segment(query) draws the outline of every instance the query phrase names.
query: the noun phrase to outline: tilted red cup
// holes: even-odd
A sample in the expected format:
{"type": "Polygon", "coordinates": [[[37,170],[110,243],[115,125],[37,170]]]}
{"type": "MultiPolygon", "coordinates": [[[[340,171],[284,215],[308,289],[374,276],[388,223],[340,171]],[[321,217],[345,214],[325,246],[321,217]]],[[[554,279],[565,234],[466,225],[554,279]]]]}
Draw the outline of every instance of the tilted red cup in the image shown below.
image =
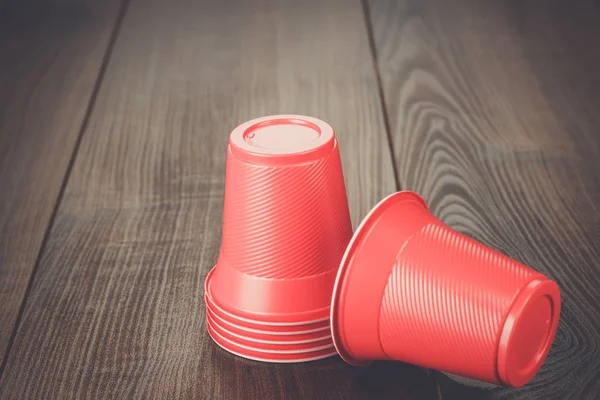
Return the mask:
{"type": "Polygon", "coordinates": [[[338,145],[331,125],[314,118],[295,115],[279,115],[256,119],[242,124],[231,133],[227,154],[227,161],[222,243],[218,261],[210,280],[209,295],[215,305],[229,314],[241,318],[272,324],[303,324],[328,320],[329,306],[337,267],[352,233],[338,145]]]}
{"type": "Polygon", "coordinates": [[[413,192],[399,192],[388,197],[378,204],[359,226],[346,251],[336,280],[331,309],[332,336],[339,354],[349,363],[359,365],[375,359],[393,359],[494,383],[515,386],[523,386],[537,373],[549,351],[557,328],[560,311],[560,294],[557,284],[540,273],[449,228],[431,214],[423,200],[413,192]]]}

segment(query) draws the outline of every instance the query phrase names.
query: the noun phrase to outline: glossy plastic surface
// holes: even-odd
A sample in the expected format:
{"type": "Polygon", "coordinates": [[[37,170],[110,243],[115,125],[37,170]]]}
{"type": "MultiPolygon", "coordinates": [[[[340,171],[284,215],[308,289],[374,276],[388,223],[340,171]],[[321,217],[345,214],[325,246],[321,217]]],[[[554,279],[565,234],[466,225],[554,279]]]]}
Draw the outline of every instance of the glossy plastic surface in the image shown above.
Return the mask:
{"type": "MultiPolygon", "coordinates": [[[[284,314],[268,314],[265,321],[265,315],[259,314],[249,313],[242,309],[234,309],[229,311],[215,301],[211,294],[211,287],[212,275],[218,269],[215,267],[208,273],[205,283],[205,300],[210,303],[213,310],[223,318],[234,323],[252,328],[270,330],[273,326],[281,333],[287,330],[293,331],[314,329],[329,325],[329,304],[327,307],[302,313],[284,314]]],[[[313,287],[311,288],[305,288],[305,293],[319,292],[324,291],[330,292],[331,288],[313,287]]],[[[272,298],[272,296],[264,296],[258,299],[254,299],[253,303],[260,301],[264,301],[272,298]]],[[[256,290],[248,290],[245,292],[249,295],[253,293],[262,293],[259,288],[253,287],[256,290]]],[[[287,285],[293,285],[294,281],[286,281],[287,285]]],[[[280,297],[285,297],[286,293],[284,290],[280,297]]],[[[238,290],[237,286],[229,290],[238,290]]],[[[222,281],[227,283],[227,278],[222,281]]]]}
{"type": "Polygon", "coordinates": [[[557,328],[560,310],[560,295],[557,285],[543,275],[451,229],[430,214],[424,202],[415,193],[399,192],[382,201],[363,222],[355,234],[341,264],[332,301],[332,333],[337,350],[346,361],[357,365],[375,359],[394,359],[490,382],[516,386],[524,385],[537,373],[548,352],[557,328]]]}
{"type": "Polygon", "coordinates": [[[209,283],[209,294],[215,305],[225,312],[235,317],[273,324],[304,324],[308,322],[318,322],[328,319],[330,311],[329,305],[336,273],[335,269],[316,276],[304,278],[276,279],[257,278],[230,268],[226,263],[222,262],[214,268],[214,277],[209,283]]]}

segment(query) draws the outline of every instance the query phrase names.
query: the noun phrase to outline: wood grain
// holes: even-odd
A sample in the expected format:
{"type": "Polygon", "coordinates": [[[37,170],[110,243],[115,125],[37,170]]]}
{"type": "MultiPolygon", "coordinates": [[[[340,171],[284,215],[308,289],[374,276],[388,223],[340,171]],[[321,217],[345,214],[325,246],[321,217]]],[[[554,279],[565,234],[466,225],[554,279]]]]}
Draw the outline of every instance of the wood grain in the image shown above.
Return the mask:
{"type": "Polygon", "coordinates": [[[229,2],[213,1],[132,1],[127,13],[67,186],[14,343],[0,391],[1,398],[69,398],[320,399],[394,398],[426,399],[435,397],[433,381],[420,369],[402,364],[377,363],[366,369],[353,369],[337,358],[301,365],[270,365],[243,360],[222,351],[208,337],[204,323],[203,282],[218,255],[220,238],[226,147],[229,131],[240,123],[251,118],[274,113],[302,113],[328,120],[338,131],[352,216],[355,223],[382,197],[396,189],[360,3],[338,0],[229,2]]]}
{"type": "Polygon", "coordinates": [[[28,1],[3,2],[0,6],[0,364],[4,356],[20,309],[49,223],[69,164],[115,23],[120,2],[116,0],[99,2],[91,1],[28,1]]]}
{"type": "Polygon", "coordinates": [[[434,213],[451,226],[541,271],[557,281],[562,290],[563,308],[557,337],[547,361],[535,379],[523,389],[494,388],[482,389],[470,388],[444,378],[440,380],[442,398],[600,399],[600,297],[600,272],[598,267],[600,228],[600,170],[597,159],[600,154],[600,73],[600,54],[594,50],[600,38],[599,14],[596,4],[579,2],[575,8],[558,1],[511,2],[371,1],[369,5],[399,179],[402,188],[416,190],[425,197],[434,213]]]}

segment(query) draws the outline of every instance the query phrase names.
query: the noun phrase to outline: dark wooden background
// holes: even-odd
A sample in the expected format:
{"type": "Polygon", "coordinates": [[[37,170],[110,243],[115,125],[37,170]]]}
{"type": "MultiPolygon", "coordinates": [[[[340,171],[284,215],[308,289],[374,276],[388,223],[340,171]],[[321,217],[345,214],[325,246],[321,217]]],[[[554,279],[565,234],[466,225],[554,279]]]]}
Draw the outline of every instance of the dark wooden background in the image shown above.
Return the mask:
{"type": "Polygon", "coordinates": [[[600,399],[600,26],[600,6],[592,2],[535,1],[255,0],[0,0],[0,399],[140,398],[242,399],[600,399]],[[401,363],[374,362],[367,368],[352,368],[336,358],[300,365],[267,365],[236,358],[213,345],[204,326],[203,281],[219,252],[226,144],[230,130],[244,120],[275,113],[300,113],[322,118],[335,126],[340,142],[351,211],[355,225],[380,198],[400,188],[421,192],[436,215],[453,227],[547,274],[561,285],[564,309],[554,347],[538,376],[523,389],[484,387],[401,363]]]}

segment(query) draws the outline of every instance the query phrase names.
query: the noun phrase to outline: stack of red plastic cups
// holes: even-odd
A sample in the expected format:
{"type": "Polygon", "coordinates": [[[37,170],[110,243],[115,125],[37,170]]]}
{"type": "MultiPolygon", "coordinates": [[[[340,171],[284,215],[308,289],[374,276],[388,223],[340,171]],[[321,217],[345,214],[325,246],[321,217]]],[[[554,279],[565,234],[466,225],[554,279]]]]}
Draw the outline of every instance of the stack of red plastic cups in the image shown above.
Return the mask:
{"type": "Polygon", "coordinates": [[[217,264],[207,277],[205,287],[208,330],[214,341],[227,351],[249,359],[273,362],[300,362],[325,358],[336,354],[332,341],[329,322],[331,295],[339,264],[352,233],[338,145],[332,127],[325,122],[305,116],[279,115],[252,120],[237,127],[231,134],[228,146],[222,245],[217,264]]]}
{"type": "Polygon", "coordinates": [[[349,364],[362,365],[374,360],[397,360],[498,384],[522,387],[538,372],[550,349],[557,329],[560,311],[560,294],[557,284],[540,273],[469,238],[448,227],[430,213],[423,199],[413,192],[398,192],[384,199],[370,212],[352,236],[338,147],[333,130],[328,124],[313,118],[287,115],[262,118],[245,123],[232,132],[228,152],[222,249],[217,264],[206,279],[207,324],[210,335],[223,348],[237,355],[261,361],[282,362],[311,361],[339,353],[349,364]]]}

